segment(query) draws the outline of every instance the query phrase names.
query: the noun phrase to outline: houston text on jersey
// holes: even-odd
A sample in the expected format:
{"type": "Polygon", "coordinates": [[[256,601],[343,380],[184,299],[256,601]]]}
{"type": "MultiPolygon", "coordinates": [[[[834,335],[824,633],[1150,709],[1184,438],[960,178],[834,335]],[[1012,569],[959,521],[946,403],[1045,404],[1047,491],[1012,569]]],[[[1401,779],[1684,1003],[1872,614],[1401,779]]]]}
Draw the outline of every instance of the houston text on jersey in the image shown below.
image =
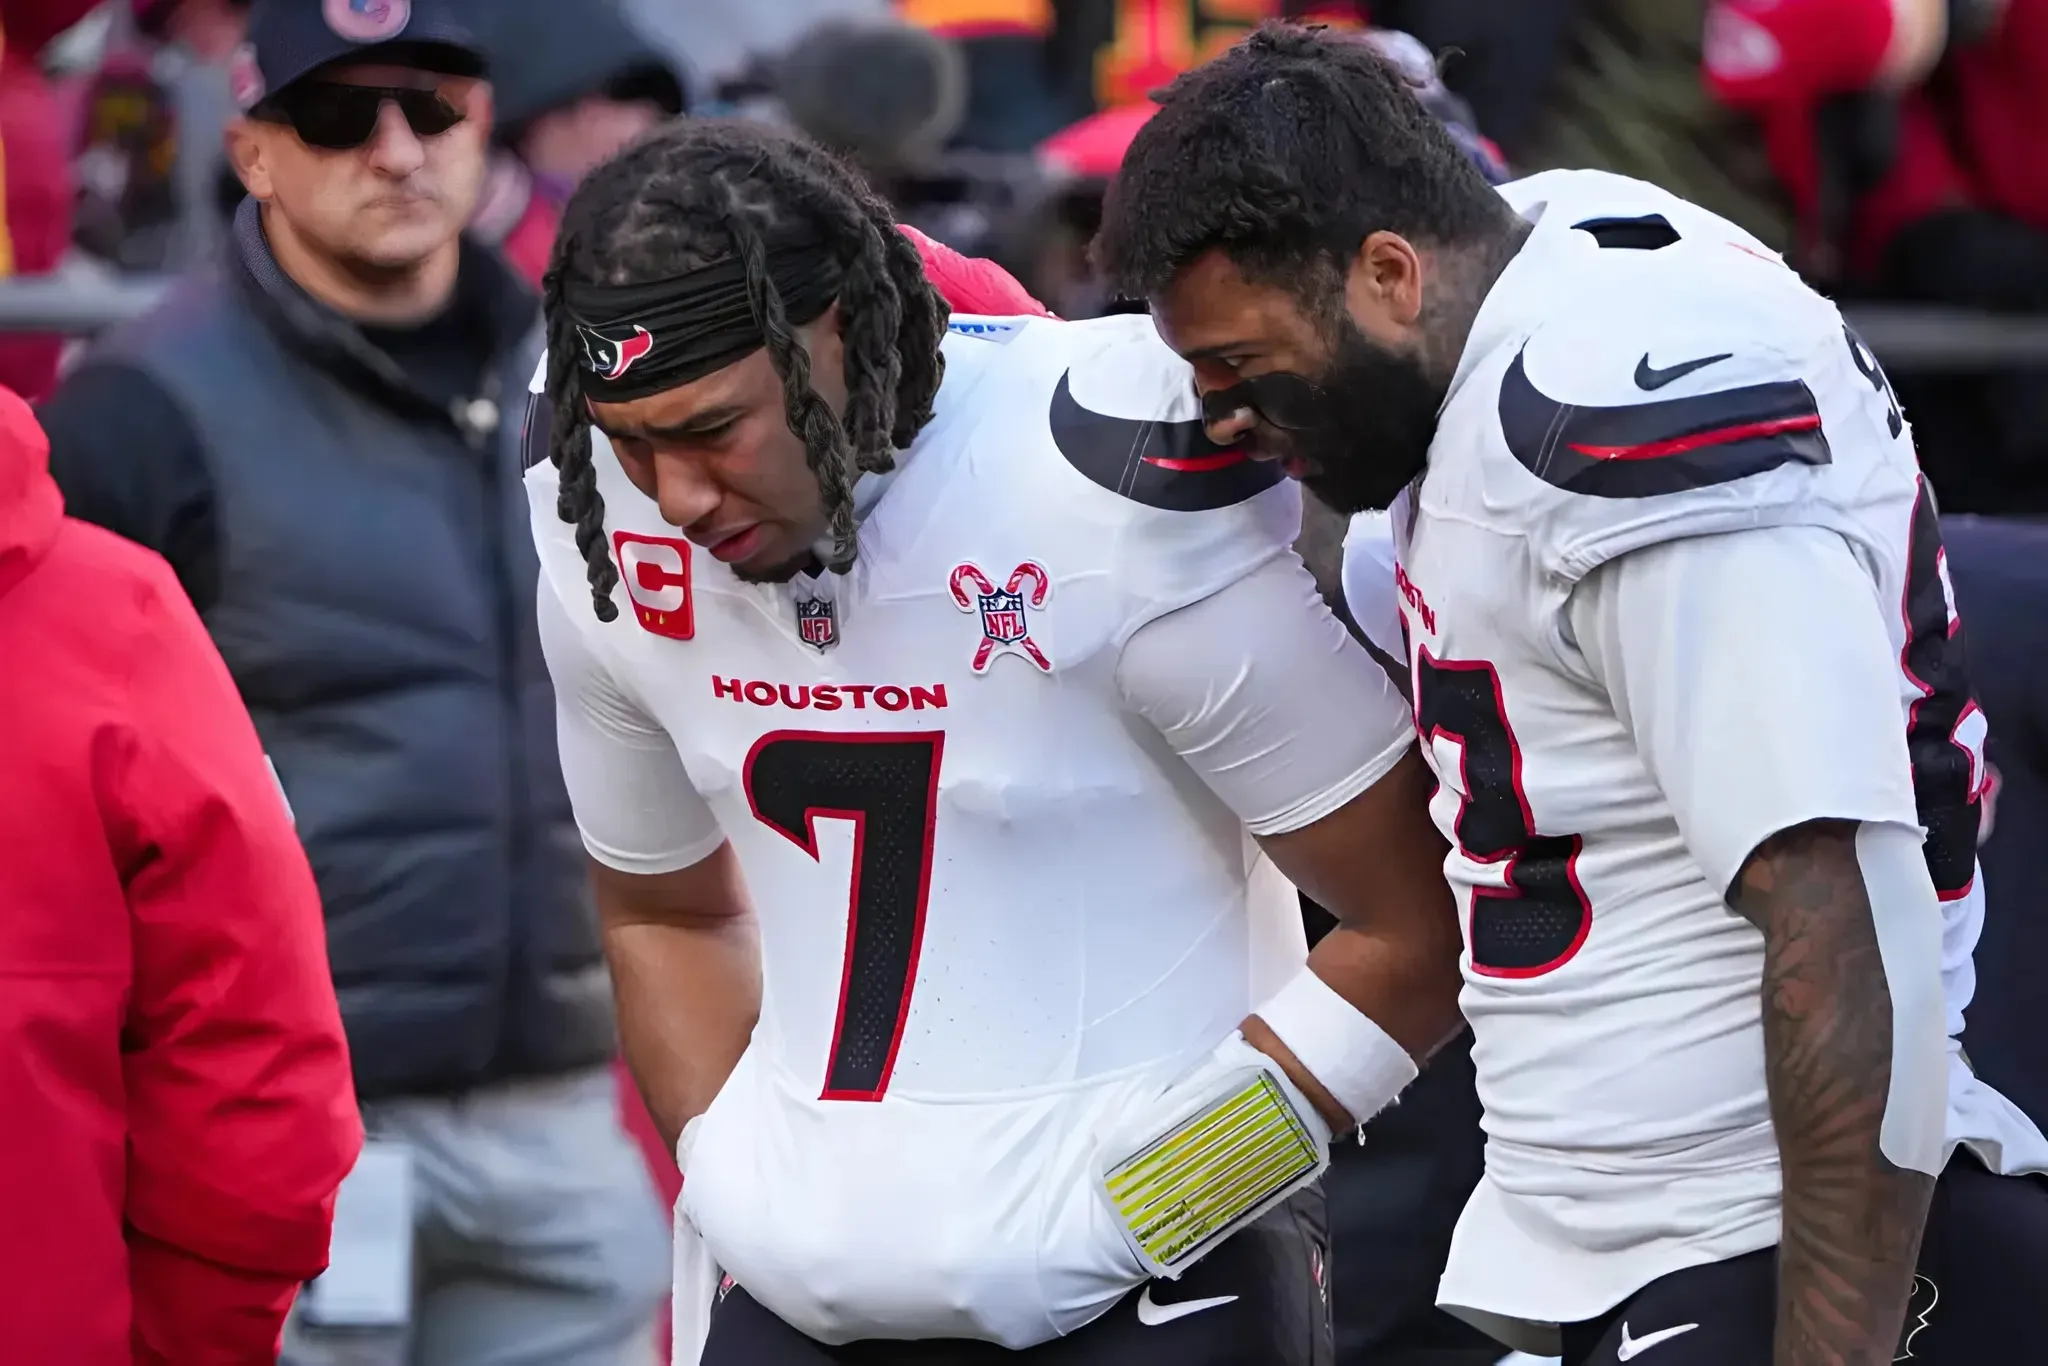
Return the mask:
{"type": "Polygon", "coordinates": [[[1398,591],[1407,604],[1419,614],[1426,630],[1434,636],[1437,629],[1435,615],[1421,591],[1412,581],[1398,560],[1393,568],[1398,591]]]}
{"type": "Polygon", "coordinates": [[[711,675],[712,697],[755,706],[832,711],[848,707],[859,712],[873,707],[888,712],[917,711],[946,708],[949,704],[944,683],[923,686],[832,684],[780,684],[759,680],[744,680],[711,675]]]}

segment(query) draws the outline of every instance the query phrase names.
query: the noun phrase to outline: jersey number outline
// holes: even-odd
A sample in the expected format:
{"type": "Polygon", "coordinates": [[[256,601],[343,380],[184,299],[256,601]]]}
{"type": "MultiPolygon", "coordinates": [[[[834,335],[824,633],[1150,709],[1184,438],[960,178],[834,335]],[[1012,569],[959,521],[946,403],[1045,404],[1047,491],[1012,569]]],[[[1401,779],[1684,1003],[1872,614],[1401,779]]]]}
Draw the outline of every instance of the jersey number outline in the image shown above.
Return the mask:
{"type": "MultiPolygon", "coordinates": [[[[1989,730],[1970,683],[1961,622],[1956,610],[1932,492],[1922,477],[1909,523],[1908,550],[1901,607],[1905,641],[1899,656],[1900,671],[1920,696],[1908,709],[1907,743],[1918,818],[1928,832],[1922,850],[1936,891],[1944,903],[1967,897],[1974,883],[1982,798],[1990,780],[1985,750],[1989,730]]],[[[1873,351],[1845,324],[1845,337],[1854,365],[1884,404],[1887,430],[1896,441],[1906,425],[1897,396],[1873,351]]]]}
{"type": "Polygon", "coordinates": [[[1902,434],[1904,427],[1903,413],[1889,381],[1875,355],[1852,328],[1844,324],[1845,339],[1855,367],[1883,401],[1886,408],[1885,421],[1891,437],[1895,440],[1902,434]]]}
{"type": "MultiPolygon", "coordinates": [[[[1575,872],[1583,837],[1538,835],[1521,782],[1521,749],[1508,722],[1498,672],[1485,662],[1439,660],[1418,647],[1414,663],[1417,729],[1425,746],[1445,739],[1457,745],[1461,796],[1454,827],[1460,851],[1470,862],[1501,867],[1501,887],[1474,887],[1468,934],[1473,971],[1489,977],[1528,978],[1553,972],[1575,957],[1590,930],[1592,907],[1575,872]]],[[[1907,711],[1907,744],[1919,821],[1928,831],[1922,850],[1934,888],[1943,902],[1965,898],[1974,884],[1981,802],[1990,780],[1985,751],[1987,726],[1969,683],[1961,621],[1955,610],[1935,506],[1923,479],[1911,519],[1901,611],[1905,632],[1898,667],[1920,696],[1907,711]]]]}
{"type": "Polygon", "coordinates": [[[944,733],[777,731],[761,736],[746,756],[742,780],[752,814],[814,860],[821,858],[815,823],[822,819],[848,820],[854,825],[846,945],[837,1009],[821,1100],[880,1101],[886,1092],[905,1029],[915,983],[930,890],[944,733]]]}
{"type": "Polygon", "coordinates": [[[1917,812],[1928,833],[1922,848],[1935,889],[1944,902],[1967,897],[1974,882],[1981,801],[1989,780],[1985,750],[1988,728],[1969,681],[1962,625],[1957,615],[1932,494],[1923,478],[1910,520],[1907,564],[1900,608],[1905,638],[1898,664],[1908,683],[1921,695],[1908,709],[1907,740],[1917,812]]]}
{"type": "Polygon", "coordinates": [[[1439,739],[1457,745],[1460,803],[1454,826],[1460,852],[1471,862],[1499,868],[1501,886],[1473,886],[1467,934],[1473,971],[1488,977],[1523,979],[1552,973],[1576,956],[1591,929],[1592,907],[1576,873],[1583,837],[1538,834],[1522,784],[1522,750],[1507,719],[1499,675],[1491,663],[1435,659],[1425,647],[1414,651],[1417,732],[1434,757],[1439,739]]]}

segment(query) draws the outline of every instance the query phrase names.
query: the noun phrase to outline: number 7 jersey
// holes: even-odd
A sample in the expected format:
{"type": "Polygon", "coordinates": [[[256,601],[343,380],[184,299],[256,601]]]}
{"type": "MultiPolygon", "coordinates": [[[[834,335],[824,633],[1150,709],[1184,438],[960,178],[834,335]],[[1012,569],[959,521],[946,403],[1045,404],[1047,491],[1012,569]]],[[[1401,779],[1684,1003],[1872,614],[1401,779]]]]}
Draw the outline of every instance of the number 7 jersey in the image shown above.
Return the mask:
{"type": "MultiPolygon", "coordinates": [[[[1395,575],[1422,748],[1441,780],[1431,811],[1455,847],[1446,865],[1466,919],[1466,991],[1489,1142],[1487,1172],[1462,1221],[1440,1294],[1444,1303],[1505,1318],[1554,1323],[1594,1317],[1657,1276],[1776,1243],[1781,1184],[1765,1086],[1761,1024],[1763,937],[1724,897],[1742,861],[1761,839],[1802,820],[1832,815],[1924,826],[1927,870],[1943,902],[1982,904],[1973,879],[1985,725],[1970,692],[1934,514],[1903,417],[1875,360],[1832,307],[1740,229],[1653,187],[1599,173],[1558,171],[1502,191],[1534,228],[1479,310],[1421,480],[1392,510],[1395,575]],[[1896,681],[1896,730],[1879,702],[1877,725],[1887,747],[1844,763],[1817,734],[1735,775],[1713,765],[1652,767],[1625,713],[1574,638],[1573,594],[1598,570],[1632,555],[1775,527],[1851,552],[1889,635],[1865,655],[1896,681]],[[1827,807],[1873,772],[1851,799],[1868,810],[1827,807]],[[1829,787],[1834,767],[1858,772],[1829,787]]],[[[1709,657],[1696,645],[1706,627],[1677,619],[1632,624],[1671,678],[1711,680],[1723,698],[1753,678],[1755,699],[1828,686],[1829,642],[1798,641],[1784,658],[1709,657]]],[[[1964,974],[1977,921],[1965,915],[1946,948],[1964,974]]],[[[2040,1137],[2020,1119],[2009,1140],[2039,1153],[2040,1137]]]]}
{"type": "Polygon", "coordinates": [[[681,538],[600,446],[596,466],[620,582],[615,622],[596,621],[573,529],[558,520],[553,467],[529,472],[543,573],[543,633],[562,706],[564,772],[593,855],[626,873],[686,868],[729,840],[758,915],[764,1005],[749,1050],[692,1137],[683,1203],[721,1264],[776,1314],[816,1338],[963,1336],[1023,1346],[1072,1329],[1141,1280],[1088,1170],[1103,1129],[1221,1041],[1305,953],[1298,903],[1249,838],[1309,825],[1372,785],[1414,742],[1399,696],[1324,606],[1292,550],[1300,495],[1272,469],[1202,441],[1191,375],[1140,316],[1088,323],[955,318],[936,418],[889,476],[861,480],[861,557],[850,573],[748,585],[681,538]],[[573,708],[598,709],[597,735],[573,708]]]}

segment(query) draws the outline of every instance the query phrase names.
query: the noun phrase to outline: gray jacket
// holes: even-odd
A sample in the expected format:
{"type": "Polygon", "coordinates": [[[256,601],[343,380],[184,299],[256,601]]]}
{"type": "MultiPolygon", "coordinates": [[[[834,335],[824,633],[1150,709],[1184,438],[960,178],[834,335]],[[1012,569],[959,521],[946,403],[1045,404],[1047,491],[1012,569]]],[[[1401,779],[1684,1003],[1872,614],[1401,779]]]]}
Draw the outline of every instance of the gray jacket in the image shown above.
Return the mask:
{"type": "Polygon", "coordinates": [[[605,1061],[614,1049],[611,996],[587,895],[583,858],[557,763],[552,695],[535,627],[536,564],[520,475],[518,419],[540,345],[534,296],[488,252],[466,247],[458,296],[468,302],[479,391],[452,403],[432,399],[382,350],[290,282],[271,255],[254,204],[245,202],[223,258],[186,276],[151,314],[105,338],[48,407],[55,470],[75,513],[165,549],[201,606],[286,789],[325,901],[332,964],[362,1096],[453,1093],[503,1078],[552,1073],[605,1061]],[[176,424],[203,469],[168,472],[180,460],[176,424]],[[122,394],[123,427],[93,393],[122,394]],[[189,546],[196,521],[206,523],[204,556],[189,546]]]}

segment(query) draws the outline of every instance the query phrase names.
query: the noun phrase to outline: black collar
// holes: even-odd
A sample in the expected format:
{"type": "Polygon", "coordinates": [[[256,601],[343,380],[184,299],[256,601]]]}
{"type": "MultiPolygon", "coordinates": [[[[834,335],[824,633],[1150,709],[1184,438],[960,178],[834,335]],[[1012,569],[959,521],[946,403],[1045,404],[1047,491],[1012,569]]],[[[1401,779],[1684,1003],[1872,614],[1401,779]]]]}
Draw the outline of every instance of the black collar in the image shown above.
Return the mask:
{"type": "MultiPolygon", "coordinates": [[[[427,410],[447,418],[442,404],[420,391],[392,359],[366,339],[356,323],[315,299],[287,275],[268,246],[258,202],[251,198],[239,205],[227,250],[266,322],[287,343],[314,363],[395,406],[427,410]]],[[[472,310],[485,324],[478,336],[480,373],[536,339],[540,318],[539,297],[492,250],[463,238],[454,305],[472,310]]]]}

